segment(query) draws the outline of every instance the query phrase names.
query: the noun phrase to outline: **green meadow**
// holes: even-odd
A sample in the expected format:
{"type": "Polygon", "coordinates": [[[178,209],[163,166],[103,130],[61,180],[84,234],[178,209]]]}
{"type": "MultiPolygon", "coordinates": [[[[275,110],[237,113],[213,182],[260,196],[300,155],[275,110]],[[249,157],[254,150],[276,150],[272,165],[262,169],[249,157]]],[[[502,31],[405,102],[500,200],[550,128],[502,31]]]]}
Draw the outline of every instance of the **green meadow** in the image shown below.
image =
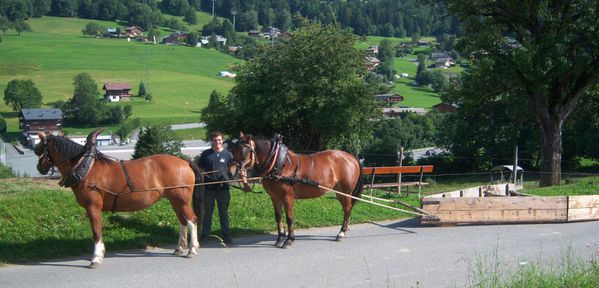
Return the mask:
{"type": "MultiPolygon", "coordinates": [[[[44,107],[50,107],[55,101],[67,101],[73,94],[73,77],[81,72],[89,73],[97,83],[100,91],[105,82],[130,82],[133,88],[132,93],[137,94],[139,82],[148,80],[146,87],[153,96],[152,102],[148,103],[143,99],[133,97],[129,103],[133,106],[133,117],[141,119],[144,124],[198,122],[200,110],[207,104],[212,89],[225,94],[235,85],[234,80],[218,77],[218,71],[227,70],[243,61],[215,50],[178,46],[156,45],[118,39],[91,38],[83,35],[81,31],[88,22],[95,22],[105,27],[118,27],[119,23],[85,19],[54,17],[30,18],[31,32],[24,32],[19,36],[12,30],[7,33],[0,44],[0,91],[4,90],[8,82],[14,79],[32,79],[43,96],[44,107]]],[[[398,79],[392,91],[403,95],[405,99],[402,105],[428,108],[440,102],[439,96],[430,89],[411,86],[417,67],[410,59],[416,59],[415,54],[404,58],[396,58],[394,65],[399,73],[408,73],[411,77],[398,79]]],[[[0,100],[0,114],[7,120],[9,133],[18,131],[18,116],[4,102],[0,100]]],[[[190,31],[197,31],[212,19],[208,13],[198,13],[198,24],[189,26],[190,31]]],[[[384,37],[367,37],[365,42],[358,42],[357,47],[366,49],[369,45],[378,44],[384,37]]],[[[409,38],[391,38],[392,43],[397,44],[402,41],[410,41],[409,38]]],[[[163,37],[171,32],[165,30],[160,30],[163,37]]],[[[122,103],[113,103],[109,105],[125,105],[122,103]]]]}
{"type": "MultiPolygon", "coordinates": [[[[132,93],[136,94],[140,81],[147,79],[147,87],[153,97],[151,103],[135,98],[130,102],[133,107],[133,117],[139,117],[145,123],[158,122],[162,123],[191,122],[198,121],[200,109],[207,104],[211,91],[216,90],[226,94],[234,85],[234,80],[218,77],[218,72],[240,63],[238,59],[214,50],[189,47],[145,44],[125,39],[99,39],[87,37],[80,32],[87,23],[94,20],[51,17],[29,19],[33,32],[25,32],[18,36],[12,31],[6,34],[0,44],[0,90],[4,90],[8,82],[13,79],[32,79],[43,96],[44,106],[50,106],[54,101],[70,99],[73,93],[73,76],[83,72],[89,73],[97,83],[100,90],[105,82],[130,82],[133,88],[132,93]]],[[[11,109],[1,102],[0,110],[9,122],[9,131],[16,131],[18,121],[11,109]]],[[[115,22],[94,21],[106,27],[117,27],[115,22]]]]}

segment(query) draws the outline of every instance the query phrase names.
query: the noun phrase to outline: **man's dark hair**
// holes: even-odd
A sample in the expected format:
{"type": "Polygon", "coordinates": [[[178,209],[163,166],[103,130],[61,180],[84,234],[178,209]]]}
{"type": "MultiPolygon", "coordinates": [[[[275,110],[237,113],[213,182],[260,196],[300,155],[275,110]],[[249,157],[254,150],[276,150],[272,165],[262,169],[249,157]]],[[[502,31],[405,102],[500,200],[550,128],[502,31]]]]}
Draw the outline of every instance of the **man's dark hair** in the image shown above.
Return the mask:
{"type": "Polygon", "coordinates": [[[210,133],[210,140],[212,140],[217,137],[220,136],[223,138],[224,138],[224,136],[222,132],[218,131],[213,131],[215,132],[210,133]]]}

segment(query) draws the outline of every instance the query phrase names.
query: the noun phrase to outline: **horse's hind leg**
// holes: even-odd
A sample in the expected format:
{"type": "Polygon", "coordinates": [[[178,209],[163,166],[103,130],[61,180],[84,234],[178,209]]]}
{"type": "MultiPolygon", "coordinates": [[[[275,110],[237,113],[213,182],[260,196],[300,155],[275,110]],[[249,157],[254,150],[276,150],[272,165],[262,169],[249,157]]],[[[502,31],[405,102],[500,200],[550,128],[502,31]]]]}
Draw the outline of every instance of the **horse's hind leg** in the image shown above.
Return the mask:
{"type": "Polygon", "coordinates": [[[345,238],[347,233],[349,229],[350,216],[353,205],[352,204],[351,198],[342,196],[342,195],[337,194],[337,198],[340,202],[342,206],[344,214],[344,220],[340,231],[336,237],[336,241],[341,241],[345,238]]]}
{"type": "Polygon", "coordinates": [[[187,247],[187,225],[180,224],[180,228],[179,239],[178,244],[173,254],[180,256],[182,256],[184,252],[184,251],[187,247]]]}
{"type": "Polygon", "coordinates": [[[193,212],[189,201],[183,201],[179,199],[175,199],[169,198],[171,204],[177,216],[181,226],[180,227],[179,241],[177,246],[174,252],[174,254],[181,256],[188,245],[187,240],[187,228],[189,225],[190,231],[190,239],[191,245],[189,248],[189,252],[187,256],[190,257],[198,254],[199,243],[197,237],[197,223],[196,225],[197,218],[193,212]]]}

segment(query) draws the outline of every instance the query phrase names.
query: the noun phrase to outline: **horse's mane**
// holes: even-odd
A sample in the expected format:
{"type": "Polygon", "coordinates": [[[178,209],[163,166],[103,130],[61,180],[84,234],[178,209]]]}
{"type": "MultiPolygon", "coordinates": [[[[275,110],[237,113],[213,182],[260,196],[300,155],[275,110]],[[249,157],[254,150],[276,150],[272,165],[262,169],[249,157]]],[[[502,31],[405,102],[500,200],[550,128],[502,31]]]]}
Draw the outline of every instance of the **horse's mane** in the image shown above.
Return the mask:
{"type": "MultiPolygon", "coordinates": [[[[80,158],[85,151],[84,146],[75,142],[69,138],[58,136],[50,135],[47,139],[48,142],[55,142],[55,147],[58,153],[63,156],[66,160],[76,161],[80,158]]],[[[96,159],[106,159],[113,160],[109,158],[109,157],[98,151],[97,150],[96,159]]]]}

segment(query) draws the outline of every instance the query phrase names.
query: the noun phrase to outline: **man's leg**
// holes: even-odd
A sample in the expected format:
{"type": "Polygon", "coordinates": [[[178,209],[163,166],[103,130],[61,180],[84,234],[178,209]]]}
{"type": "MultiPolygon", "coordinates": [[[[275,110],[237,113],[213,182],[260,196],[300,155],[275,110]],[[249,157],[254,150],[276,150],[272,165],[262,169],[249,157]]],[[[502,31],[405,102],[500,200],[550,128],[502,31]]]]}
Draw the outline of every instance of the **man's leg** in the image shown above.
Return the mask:
{"type": "Polygon", "coordinates": [[[225,242],[230,242],[229,219],[228,211],[230,202],[231,196],[230,192],[228,188],[220,188],[217,196],[216,196],[219,214],[221,229],[225,242]]]}
{"type": "Polygon", "coordinates": [[[212,216],[214,208],[215,195],[217,191],[207,188],[204,193],[204,202],[205,212],[203,216],[202,226],[201,239],[206,239],[209,235],[211,231],[212,216]]]}

